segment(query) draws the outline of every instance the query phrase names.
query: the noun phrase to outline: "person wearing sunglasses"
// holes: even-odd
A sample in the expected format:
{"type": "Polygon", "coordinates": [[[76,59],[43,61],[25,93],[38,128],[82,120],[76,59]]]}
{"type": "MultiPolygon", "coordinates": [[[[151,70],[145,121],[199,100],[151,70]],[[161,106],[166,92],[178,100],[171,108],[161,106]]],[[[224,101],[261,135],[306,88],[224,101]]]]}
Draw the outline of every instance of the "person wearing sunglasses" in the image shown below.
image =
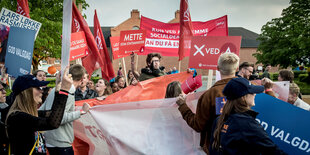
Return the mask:
{"type": "Polygon", "coordinates": [[[50,130],[58,128],[62,120],[69,91],[73,82],[70,73],[68,76],[68,71],[69,67],[67,67],[64,72],[61,85],[60,91],[55,92],[54,102],[51,110],[47,111],[37,111],[37,104],[42,103],[42,87],[47,85],[50,82],[44,81],[40,81],[32,75],[25,75],[17,77],[13,84],[12,90],[13,90],[15,99],[9,111],[5,122],[6,128],[6,132],[9,139],[10,144],[10,148],[9,152],[12,154],[46,154],[46,151],[44,139],[40,131],[50,130]]]}

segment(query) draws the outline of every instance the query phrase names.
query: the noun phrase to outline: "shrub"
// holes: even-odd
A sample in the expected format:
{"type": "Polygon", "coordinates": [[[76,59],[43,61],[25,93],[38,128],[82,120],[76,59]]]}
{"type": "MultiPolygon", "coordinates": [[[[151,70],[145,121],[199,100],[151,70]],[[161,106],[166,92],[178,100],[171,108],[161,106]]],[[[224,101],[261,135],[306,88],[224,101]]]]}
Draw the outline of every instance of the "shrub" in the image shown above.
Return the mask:
{"type": "Polygon", "coordinates": [[[294,78],[298,78],[300,74],[307,74],[307,71],[293,71],[294,73],[294,78]]]}

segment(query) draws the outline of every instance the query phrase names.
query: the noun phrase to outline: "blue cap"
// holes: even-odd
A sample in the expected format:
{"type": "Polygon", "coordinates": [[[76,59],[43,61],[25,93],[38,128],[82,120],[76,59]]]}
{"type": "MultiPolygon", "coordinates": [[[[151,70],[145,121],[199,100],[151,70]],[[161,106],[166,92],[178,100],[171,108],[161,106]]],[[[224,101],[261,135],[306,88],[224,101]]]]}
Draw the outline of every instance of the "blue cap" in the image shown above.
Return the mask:
{"type": "Polygon", "coordinates": [[[260,86],[251,84],[247,79],[243,78],[235,78],[231,80],[230,80],[224,88],[223,93],[229,101],[230,100],[231,100],[239,98],[248,94],[255,94],[262,93],[264,90],[264,86],[260,86]]]}
{"type": "Polygon", "coordinates": [[[40,81],[35,77],[32,75],[24,75],[22,76],[18,76],[18,77],[14,82],[12,87],[12,91],[13,91],[15,96],[16,96],[23,91],[29,88],[34,87],[38,87],[45,86],[50,82],[48,81],[40,81]]]}

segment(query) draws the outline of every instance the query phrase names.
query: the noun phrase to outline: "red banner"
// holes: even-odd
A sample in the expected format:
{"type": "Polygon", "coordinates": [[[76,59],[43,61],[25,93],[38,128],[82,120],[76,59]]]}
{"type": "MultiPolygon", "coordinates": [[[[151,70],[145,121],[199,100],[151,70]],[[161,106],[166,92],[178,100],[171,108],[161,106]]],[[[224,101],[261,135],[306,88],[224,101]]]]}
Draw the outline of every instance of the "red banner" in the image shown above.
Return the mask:
{"type": "Polygon", "coordinates": [[[121,31],[120,36],[120,38],[119,43],[120,41],[119,48],[119,55],[126,55],[126,56],[131,54],[132,52],[136,53],[140,51],[140,49],[144,46],[145,42],[145,38],[146,32],[143,30],[131,30],[127,31],[121,31]]]}
{"type": "Polygon", "coordinates": [[[79,31],[81,32],[71,33],[71,39],[70,54],[70,58],[69,60],[71,61],[76,59],[81,58],[87,55],[88,53],[88,49],[86,40],[85,36],[84,31],[79,31]]]}
{"type": "MultiPolygon", "coordinates": [[[[149,53],[155,52],[160,53],[164,56],[173,56],[178,57],[179,38],[180,28],[180,23],[164,23],[154,20],[141,16],[140,29],[146,30],[146,38],[144,52],[139,55],[146,55],[149,53]]],[[[194,30],[193,31],[194,36],[228,36],[227,15],[219,18],[204,22],[192,22],[194,30]]],[[[190,49],[185,51],[184,56],[189,56],[190,49]]]]}
{"type": "Polygon", "coordinates": [[[217,63],[218,59],[221,54],[221,53],[230,52],[234,53],[238,55],[239,55],[239,53],[241,42],[241,36],[228,36],[230,37],[222,36],[206,36],[208,37],[200,36],[194,36],[196,37],[192,37],[191,48],[189,60],[189,65],[187,65],[191,68],[202,69],[209,69],[216,70],[217,68],[217,63]]]}
{"type": "Polygon", "coordinates": [[[114,60],[128,56],[130,54],[126,55],[119,55],[119,41],[120,37],[118,36],[114,37],[110,37],[110,41],[112,49],[113,58],[114,60]]]}

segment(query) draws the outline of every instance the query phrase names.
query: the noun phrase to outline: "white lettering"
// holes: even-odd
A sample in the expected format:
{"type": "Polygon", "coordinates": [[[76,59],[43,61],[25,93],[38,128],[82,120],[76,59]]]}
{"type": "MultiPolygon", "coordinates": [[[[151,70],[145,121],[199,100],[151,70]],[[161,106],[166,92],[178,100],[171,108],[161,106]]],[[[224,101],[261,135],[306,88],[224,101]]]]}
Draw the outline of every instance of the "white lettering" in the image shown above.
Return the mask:
{"type": "Polygon", "coordinates": [[[277,133],[279,129],[277,128],[275,131],[274,128],[276,127],[272,126],[271,132],[271,136],[272,136],[276,135],[274,134],[277,133]]]}
{"type": "Polygon", "coordinates": [[[283,140],[284,132],[282,129],[275,137],[275,138],[279,137],[282,141],[283,140]]]}
{"type": "Polygon", "coordinates": [[[227,52],[231,53],[229,46],[226,51],[227,52]]]}
{"type": "Polygon", "coordinates": [[[293,145],[291,146],[297,147],[300,143],[301,139],[298,137],[294,137],[292,140],[291,144],[293,145]]]}
{"type": "Polygon", "coordinates": [[[290,144],[290,141],[287,140],[290,134],[291,133],[287,133],[285,138],[284,141],[285,142],[289,144],[290,144]]]}
{"type": "Polygon", "coordinates": [[[299,147],[299,149],[300,149],[304,151],[308,148],[309,144],[307,141],[303,140],[302,141],[299,147]],[[305,144],[305,145],[304,146],[304,144],[305,144]]]}

